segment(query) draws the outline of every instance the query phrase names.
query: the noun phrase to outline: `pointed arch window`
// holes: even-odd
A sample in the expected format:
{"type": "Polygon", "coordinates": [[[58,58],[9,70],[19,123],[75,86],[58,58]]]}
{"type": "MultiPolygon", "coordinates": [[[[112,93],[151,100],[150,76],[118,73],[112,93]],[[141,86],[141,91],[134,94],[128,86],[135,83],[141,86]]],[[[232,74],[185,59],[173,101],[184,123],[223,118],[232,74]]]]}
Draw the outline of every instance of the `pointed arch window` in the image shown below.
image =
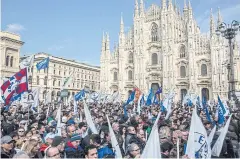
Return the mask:
{"type": "Polygon", "coordinates": [[[158,63],[158,57],[157,53],[153,53],[152,56],[152,65],[157,65],[158,63]]]}
{"type": "Polygon", "coordinates": [[[206,64],[202,64],[201,67],[201,76],[207,76],[207,65],[206,64]]]}
{"type": "Polygon", "coordinates": [[[181,78],[185,78],[186,76],[186,70],[185,66],[181,66],[180,69],[180,76],[181,78]]]}
{"type": "Polygon", "coordinates": [[[133,80],[133,74],[131,70],[129,70],[128,73],[128,79],[129,81],[133,80]]]}
{"type": "Polygon", "coordinates": [[[154,42],[158,41],[158,25],[155,23],[152,24],[151,33],[151,41],[154,42]]]}
{"type": "Polygon", "coordinates": [[[133,63],[133,53],[131,52],[130,51],[128,61],[129,63],[133,63]]]}

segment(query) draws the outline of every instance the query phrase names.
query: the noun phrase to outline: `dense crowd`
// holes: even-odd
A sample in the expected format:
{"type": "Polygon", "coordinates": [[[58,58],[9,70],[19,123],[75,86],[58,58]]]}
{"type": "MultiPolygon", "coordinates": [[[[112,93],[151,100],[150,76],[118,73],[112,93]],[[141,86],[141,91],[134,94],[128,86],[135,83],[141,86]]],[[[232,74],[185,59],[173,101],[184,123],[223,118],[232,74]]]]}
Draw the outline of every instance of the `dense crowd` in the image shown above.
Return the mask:
{"type": "MultiPolygon", "coordinates": [[[[124,113],[123,103],[114,104],[110,103],[101,104],[95,103],[87,103],[94,123],[99,133],[94,135],[89,128],[85,116],[83,102],[78,102],[78,114],[74,116],[73,109],[73,105],[62,105],[61,126],[61,135],[58,136],[56,132],[57,128],[57,110],[60,103],[54,103],[46,105],[42,104],[39,105],[39,113],[35,114],[30,110],[25,108],[20,104],[13,104],[7,108],[1,105],[1,158],[92,158],[114,158],[115,152],[111,145],[111,138],[107,121],[106,116],[108,116],[117,139],[123,158],[139,158],[145,146],[154,123],[161,108],[159,105],[143,106],[140,114],[136,113],[136,107],[132,105],[127,105],[124,113]]],[[[179,138],[179,156],[187,158],[185,154],[191,121],[191,118],[194,107],[184,106],[180,103],[172,103],[172,114],[165,120],[166,112],[162,112],[158,123],[159,137],[161,145],[161,152],[162,158],[177,158],[177,141],[179,138]]],[[[235,109],[230,108],[230,112],[232,116],[231,122],[221,151],[220,158],[239,158],[240,153],[239,143],[240,145],[240,106],[235,109]]],[[[219,130],[221,126],[217,124],[217,117],[215,113],[216,106],[208,106],[209,112],[212,122],[206,117],[206,113],[199,107],[197,112],[209,134],[215,124],[219,130]]],[[[212,143],[214,145],[219,135],[220,131],[216,131],[212,143]]]]}

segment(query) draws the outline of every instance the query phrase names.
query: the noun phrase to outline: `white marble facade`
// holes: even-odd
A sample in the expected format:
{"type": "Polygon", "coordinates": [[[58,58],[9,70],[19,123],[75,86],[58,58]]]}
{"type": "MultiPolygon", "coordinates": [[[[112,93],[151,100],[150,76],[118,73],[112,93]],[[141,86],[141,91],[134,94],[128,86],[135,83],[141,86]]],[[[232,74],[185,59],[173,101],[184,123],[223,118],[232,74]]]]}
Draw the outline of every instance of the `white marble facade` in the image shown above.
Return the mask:
{"type": "MultiPolygon", "coordinates": [[[[110,51],[110,38],[108,33],[104,33],[102,41],[101,58],[100,90],[110,94],[117,89],[125,100],[128,96],[130,91],[136,86],[142,90],[146,95],[151,87],[156,91],[158,86],[163,86],[163,95],[173,88],[177,95],[175,100],[181,100],[186,92],[199,94],[200,97],[205,96],[209,99],[216,99],[218,94],[223,98],[227,98],[228,94],[228,74],[227,65],[229,57],[229,51],[228,42],[223,38],[217,36],[215,32],[217,25],[223,21],[219,9],[216,21],[213,17],[212,12],[209,16],[209,25],[210,35],[201,33],[196,21],[193,15],[193,11],[190,2],[187,5],[184,1],[183,13],[177,5],[172,3],[172,0],[168,0],[168,4],[165,0],[161,0],[161,7],[153,4],[145,11],[143,0],[136,0],[135,5],[133,21],[133,26],[126,34],[124,31],[124,24],[123,17],[121,17],[120,24],[119,40],[118,45],[115,46],[113,51],[110,51]]],[[[235,40],[233,40],[236,90],[240,90],[240,67],[239,48],[235,40]]]]}

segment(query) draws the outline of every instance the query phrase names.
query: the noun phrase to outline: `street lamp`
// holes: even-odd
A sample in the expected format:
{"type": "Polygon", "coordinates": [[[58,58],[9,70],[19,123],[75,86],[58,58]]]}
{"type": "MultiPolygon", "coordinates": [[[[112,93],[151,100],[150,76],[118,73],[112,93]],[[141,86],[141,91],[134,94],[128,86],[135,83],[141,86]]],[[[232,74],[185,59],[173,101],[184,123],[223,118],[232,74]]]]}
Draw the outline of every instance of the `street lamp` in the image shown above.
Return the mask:
{"type": "Polygon", "coordinates": [[[240,23],[238,21],[234,20],[233,20],[231,24],[227,24],[223,22],[217,27],[216,33],[219,37],[221,35],[228,40],[230,51],[230,61],[228,65],[227,66],[228,70],[229,88],[229,92],[228,97],[230,101],[231,99],[235,101],[237,100],[235,93],[235,89],[234,72],[233,57],[233,53],[232,40],[237,34],[237,33],[240,29],[240,23]]]}

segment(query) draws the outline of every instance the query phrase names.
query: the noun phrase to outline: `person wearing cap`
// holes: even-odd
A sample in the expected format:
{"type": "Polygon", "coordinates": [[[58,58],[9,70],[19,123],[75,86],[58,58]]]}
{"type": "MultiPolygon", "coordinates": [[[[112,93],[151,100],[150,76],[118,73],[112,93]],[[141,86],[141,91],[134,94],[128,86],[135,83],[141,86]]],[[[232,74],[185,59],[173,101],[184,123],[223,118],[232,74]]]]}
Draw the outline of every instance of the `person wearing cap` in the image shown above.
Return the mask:
{"type": "Polygon", "coordinates": [[[1,158],[12,158],[16,153],[15,149],[14,151],[14,146],[13,144],[14,140],[9,136],[3,136],[1,139],[1,158]]]}
{"type": "Polygon", "coordinates": [[[55,136],[53,139],[51,146],[51,147],[55,147],[59,150],[61,158],[64,158],[64,146],[65,146],[63,138],[60,136],[55,136]]]}
{"type": "Polygon", "coordinates": [[[69,158],[83,158],[84,156],[84,152],[81,146],[80,145],[81,139],[82,139],[80,135],[78,134],[73,134],[70,139],[67,143],[65,149],[66,157],[69,158]]]}

